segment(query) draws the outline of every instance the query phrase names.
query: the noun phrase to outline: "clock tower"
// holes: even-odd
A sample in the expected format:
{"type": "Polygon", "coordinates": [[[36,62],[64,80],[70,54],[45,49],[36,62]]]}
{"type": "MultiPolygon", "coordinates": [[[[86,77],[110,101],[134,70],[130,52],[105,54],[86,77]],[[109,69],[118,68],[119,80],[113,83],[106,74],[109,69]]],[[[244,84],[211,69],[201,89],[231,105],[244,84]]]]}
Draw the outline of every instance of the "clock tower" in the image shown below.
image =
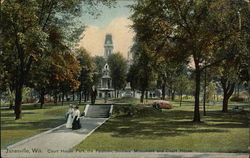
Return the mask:
{"type": "Polygon", "coordinates": [[[113,53],[113,46],[112,35],[110,34],[106,34],[105,38],[104,49],[104,57],[106,58],[111,54],[113,53]]]}

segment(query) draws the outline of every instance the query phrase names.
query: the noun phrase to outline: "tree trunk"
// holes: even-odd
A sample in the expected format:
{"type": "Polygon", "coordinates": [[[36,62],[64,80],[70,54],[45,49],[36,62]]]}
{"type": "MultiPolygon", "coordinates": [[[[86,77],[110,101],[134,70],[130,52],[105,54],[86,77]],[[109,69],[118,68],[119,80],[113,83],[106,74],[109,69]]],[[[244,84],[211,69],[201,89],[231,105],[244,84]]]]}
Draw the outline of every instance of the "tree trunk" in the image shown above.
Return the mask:
{"type": "Polygon", "coordinates": [[[40,107],[42,110],[44,103],[44,97],[45,93],[44,90],[41,90],[40,97],[40,107]]]}
{"type": "Polygon", "coordinates": [[[58,97],[58,96],[55,92],[53,97],[54,99],[54,104],[57,105],[58,97]]]}
{"type": "Polygon", "coordinates": [[[146,94],[146,102],[148,102],[148,92],[147,90],[145,96],[146,94]]]}
{"type": "Polygon", "coordinates": [[[162,100],[165,100],[166,86],[166,81],[164,79],[162,86],[162,100]]]}
{"type": "Polygon", "coordinates": [[[175,99],[175,90],[172,90],[171,99],[173,102],[175,99]]]}
{"type": "Polygon", "coordinates": [[[195,94],[195,102],[194,111],[194,115],[193,122],[200,122],[200,118],[199,107],[199,103],[200,87],[200,71],[199,66],[196,65],[195,78],[196,85],[195,94]]]}
{"type": "Polygon", "coordinates": [[[84,102],[87,102],[87,93],[84,93],[84,102]]]}
{"type": "Polygon", "coordinates": [[[68,92],[65,92],[66,100],[66,101],[70,101],[68,99],[68,92]]]}
{"type": "Polygon", "coordinates": [[[168,91],[168,97],[170,101],[171,95],[171,88],[169,88],[168,91]]]}
{"type": "Polygon", "coordinates": [[[72,94],[73,96],[72,100],[75,101],[75,91],[73,90],[72,94]]]}
{"type": "Polygon", "coordinates": [[[81,103],[82,97],[81,92],[80,90],[78,96],[79,94],[79,105],[81,103]]]}
{"type": "Polygon", "coordinates": [[[144,96],[145,90],[142,90],[140,100],[140,101],[142,104],[144,100],[144,96]]]}
{"type": "Polygon", "coordinates": [[[93,95],[91,95],[91,103],[92,105],[95,104],[95,100],[93,95]]]}
{"type": "MultiPolygon", "coordinates": [[[[248,38],[248,44],[247,44],[247,48],[248,48],[248,58],[250,56],[250,39],[248,38]]],[[[248,78],[250,78],[250,64],[248,64],[248,78]]],[[[248,94],[250,94],[250,80],[248,80],[248,94]]],[[[248,11],[250,9],[250,3],[248,3],[248,11]]],[[[248,100],[250,97],[248,97],[248,100]]],[[[249,29],[248,29],[249,30],[249,29]]],[[[249,96],[249,95],[248,95],[249,96]]]]}
{"type": "Polygon", "coordinates": [[[224,95],[223,100],[223,105],[222,112],[228,112],[228,100],[229,98],[224,95]]]}
{"type": "Polygon", "coordinates": [[[206,91],[207,77],[206,79],[207,75],[206,68],[204,71],[204,89],[203,102],[203,115],[206,116],[206,91]]]}
{"type": "Polygon", "coordinates": [[[62,95],[62,107],[64,104],[64,96],[65,94],[63,90],[62,95]]]}
{"type": "Polygon", "coordinates": [[[240,82],[238,82],[237,87],[237,96],[239,99],[240,94],[239,96],[240,90],[240,82]]]}
{"type": "Polygon", "coordinates": [[[23,84],[19,82],[19,85],[18,82],[16,86],[15,101],[15,106],[14,110],[16,118],[15,118],[16,120],[21,118],[21,110],[22,98],[22,94],[23,84]]]}
{"type": "Polygon", "coordinates": [[[13,103],[14,103],[13,99],[10,99],[10,102],[9,109],[13,109],[13,103]]]}
{"type": "Polygon", "coordinates": [[[89,101],[90,95],[88,91],[86,95],[87,96],[86,99],[86,101],[89,101]]]}
{"type": "Polygon", "coordinates": [[[181,89],[180,96],[180,108],[182,104],[182,97],[183,93],[181,89]]]}
{"type": "Polygon", "coordinates": [[[222,78],[221,80],[223,91],[224,92],[223,95],[223,103],[222,112],[228,112],[228,101],[232,94],[233,94],[235,86],[235,83],[230,83],[230,81],[226,80],[228,79],[222,78]]]}

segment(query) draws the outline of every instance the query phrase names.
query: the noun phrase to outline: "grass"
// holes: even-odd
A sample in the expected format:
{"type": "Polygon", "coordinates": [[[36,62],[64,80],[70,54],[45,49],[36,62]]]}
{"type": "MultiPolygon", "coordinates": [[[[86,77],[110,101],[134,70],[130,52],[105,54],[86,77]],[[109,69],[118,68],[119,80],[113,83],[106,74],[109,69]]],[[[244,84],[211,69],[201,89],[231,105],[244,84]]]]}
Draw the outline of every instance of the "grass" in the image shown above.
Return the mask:
{"type": "MultiPolygon", "coordinates": [[[[207,116],[203,116],[201,111],[202,123],[192,123],[193,113],[193,106],[188,102],[184,102],[182,107],[179,107],[178,102],[173,102],[174,108],[170,110],[155,111],[150,107],[144,107],[149,109],[153,112],[142,115],[135,115],[130,117],[119,115],[110,119],[85,140],[73,148],[82,151],[142,151],[196,151],[219,152],[248,152],[249,140],[248,118],[249,110],[247,107],[247,103],[237,103],[237,105],[246,106],[245,111],[239,112],[232,111],[225,113],[220,112],[221,108],[221,105],[213,105],[207,107],[207,116]]],[[[234,104],[236,103],[231,103],[229,110],[234,104]]]]}
{"type": "Polygon", "coordinates": [[[116,103],[126,103],[135,104],[139,104],[140,102],[140,100],[135,98],[114,98],[109,100],[112,101],[116,103]]]}
{"type": "MultiPolygon", "coordinates": [[[[64,123],[65,121],[65,114],[67,111],[69,102],[67,102],[64,106],[51,104],[52,103],[46,103],[43,109],[41,109],[35,104],[26,104],[22,105],[22,119],[18,120],[14,120],[14,111],[8,109],[8,106],[2,105],[1,108],[1,149],[5,148],[9,145],[13,144],[23,139],[45,131],[55,127],[64,123]]],[[[80,111],[83,111],[84,106],[80,106],[80,111]]]]}
{"type": "MultiPolygon", "coordinates": [[[[228,152],[249,152],[248,148],[249,144],[249,137],[248,120],[249,110],[248,103],[230,102],[229,110],[235,105],[245,106],[245,111],[240,112],[231,110],[227,113],[221,113],[221,105],[216,104],[207,106],[207,116],[203,116],[201,111],[202,123],[194,123],[191,121],[193,117],[193,101],[184,101],[181,108],[178,101],[173,103],[174,108],[170,110],[156,111],[149,107],[144,108],[145,113],[140,113],[133,116],[116,115],[116,114],[84,141],[73,148],[77,150],[91,151],[95,150],[100,151],[129,151],[133,150],[138,151],[195,151],[228,152]]],[[[21,120],[14,120],[13,110],[9,110],[7,106],[1,105],[1,148],[5,148],[9,145],[17,142],[23,139],[53,128],[65,122],[65,112],[68,110],[68,102],[63,106],[50,104],[46,104],[44,109],[40,109],[38,105],[36,108],[33,104],[24,104],[22,108],[23,116],[21,120]]],[[[116,102],[123,103],[139,104],[139,100],[130,98],[122,99],[112,99],[116,102]]],[[[81,105],[80,111],[83,111],[83,106],[81,105]]],[[[200,110],[202,111],[202,105],[200,110]]]]}

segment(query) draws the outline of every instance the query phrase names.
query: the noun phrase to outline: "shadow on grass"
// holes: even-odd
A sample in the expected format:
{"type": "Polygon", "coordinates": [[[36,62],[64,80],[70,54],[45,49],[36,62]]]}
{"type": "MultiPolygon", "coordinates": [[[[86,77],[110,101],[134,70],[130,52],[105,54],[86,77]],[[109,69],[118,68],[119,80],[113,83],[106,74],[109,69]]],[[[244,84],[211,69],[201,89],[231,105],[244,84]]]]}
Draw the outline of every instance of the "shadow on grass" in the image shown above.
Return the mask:
{"type": "MultiPolygon", "coordinates": [[[[54,103],[46,103],[44,107],[42,108],[39,107],[41,106],[33,106],[36,104],[24,104],[22,105],[22,109],[21,116],[24,117],[26,116],[24,115],[34,114],[39,113],[41,109],[42,110],[44,111],[44,115],[61,116],[65,114],[66,112],[65,108],[63,107],[68,107],[66,105],[64,106],[55,105],[54,103]],[[62,107],[61,109],[51,109],[54,107],[62,107]]],[[[1,111],[1,118],[13,118],[13,121],[15,118],[15,113],[13,109],[9,109],[9,107],[7,106],[2,106],[0,107],[1,111]]],[[[3,123],[3,120],[0,121],[3,123]]]]}
{"type": "Polygon", "coordinates": [[[56,126],[54,125],[59,125],[65,122],[65,120],[61,118],[57,118],[59,119],[54,119],[42,120],[31,122],[15,122],[15,126],[9,126],[8,123],[10,121],[3,121],[2,123],[1,130],[33,130],[44,129],[53,128],[56,126]]]}
{"type": "MultiPolygon", "coordinates": [[[[6,117],[14,117],[14,115],[15,117],[14,112],[10,113],[1,113],[1,118],[6,117]]],[[[2,122],[2,121],[1,120],[1,122],[2,122]]]]}
{"type": "MultiPolygon", "coordinates": [[[[66,101],[68,102],[65,101],[63,106],[59,103],[55,104],[51,102],[47,103],[44,104],[42,109],[41,107],[40,109],[40,103],[36,103],[22,104],[21,106],[23,111],[24,110],[33,110],[44,109],[48,109],[52,107],[64,107],[69,105],[70,104],[76,104],[79,102],[75,101],[68,101],[70,102],[66,101]]],[[[11,111],[14,109],[9,109],[9,106],[7,105],[4,105],[0,106],[1,111],[11,111]]]]}
{"type": "MultiPolygon", "coordinates": [[[[41,109],[40,106],[41,105],[36,104],[38,105],[34,104],[23,104],[22,106],[22,110],[34,110],[41,109]]],[[[1,111],[14,111],[14,109],[9,109],[9,107],[7,106],[1,106],[1,111]]],[[[57,106],[55,105],[47,105],[42,108],[43,109],[48,109],[54,106],[57,106]]]]}
{"type": "Polygon", "coordinates": [[[156,139],[160,139],[159,135],[160,136],[171,137],[185,135],[192,133],[213,133],[227,132],[233,128],[248,128],[248,120],[245,112],[244,114],[232,113],[224,114],[220,112],[216,112],[209,115],[203,118],[204,122],[196,123],[192,122],[193,115],[193,111],[172,110],[168,110],[170,111],[157,112],[150,115],[142,116],[131,117],[123,116],[116,117],[109,120],[102,126],[98,130],[98,132],[109,132],[113,133],[112,137],[131,137],[145,139],[150,139],[154,138],[156,139]]]}
{"type": "Polygon", "coordinates": [[[13,110],[8,108],[10,107],[1,106],[0,110],[1,108],[1,112],[4,111],[9,111],[13,110]]]}

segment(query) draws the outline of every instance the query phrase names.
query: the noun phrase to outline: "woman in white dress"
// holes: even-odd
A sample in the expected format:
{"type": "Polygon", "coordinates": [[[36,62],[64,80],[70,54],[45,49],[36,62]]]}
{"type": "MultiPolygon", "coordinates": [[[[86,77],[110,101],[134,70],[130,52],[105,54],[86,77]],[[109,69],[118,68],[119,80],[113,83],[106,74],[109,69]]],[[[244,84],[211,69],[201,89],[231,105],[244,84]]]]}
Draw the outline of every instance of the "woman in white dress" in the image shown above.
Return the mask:
{"type": "Polygon", "coordinates": [[[71,103],[69,106],[69,109],[67,113],[66,114],[67,117],[66,128],[72,128],[73,117],[74,113],[73,105],[71,103]]]}

